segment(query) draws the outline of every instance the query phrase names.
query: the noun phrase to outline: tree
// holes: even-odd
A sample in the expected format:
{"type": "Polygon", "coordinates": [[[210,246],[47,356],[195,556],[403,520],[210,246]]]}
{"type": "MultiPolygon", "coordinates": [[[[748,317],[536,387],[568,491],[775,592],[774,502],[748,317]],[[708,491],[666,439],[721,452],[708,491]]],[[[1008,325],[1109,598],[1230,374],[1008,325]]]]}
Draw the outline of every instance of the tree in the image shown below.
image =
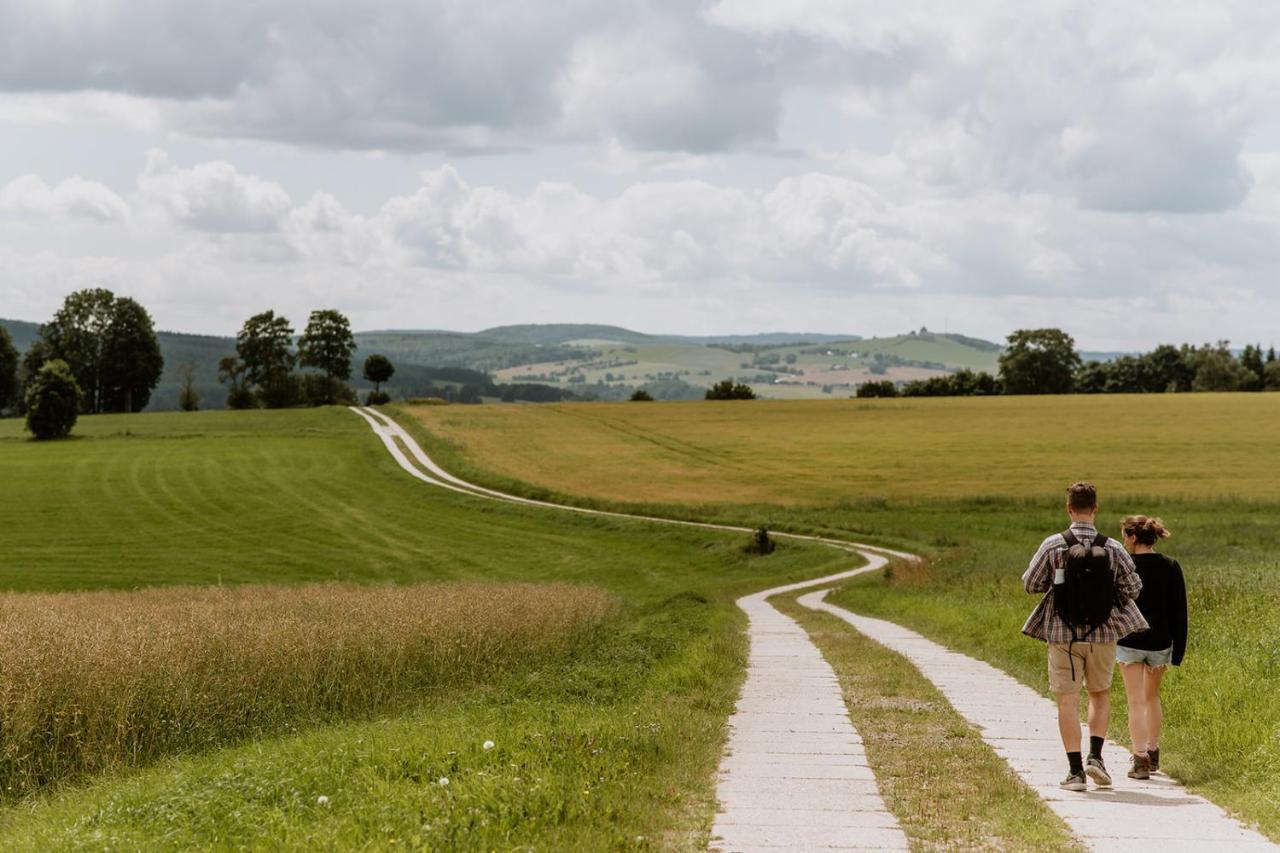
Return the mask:
{"type": "Polygon", "coordinates": [[[139,303],[102,288],[92,288],[71,293],[50,322],[41,327],[41,337],[44,347],[37,355],[43,360],[60,359],[67,363],[82,391],[82,407],[85,412],[136,411],[144,408],[160,378],[163,362],[151,317],[139,303]]]}
{"type": "Polygon", "coordinates": [[[654,399],[648,391],[642,388],[640,388],[633,392],[629,399],[633,402],[650,402],[654,399]]]}
{"type": "Polygon", "coordinates": [[[316,368],[326,376],[327,402],[331,404],[336,400],[336,385],[349,379],[351,374],[351,359],[357,347],[346,316],[335,310],[318,310],[311,313],[307,326],[299,342],[299,362],[302,367],[316,368]]]}
{"type": "Polygon", "coordinates": [[[1075,371],[1082,366],[1072,337],[1060,330],[1050,329],[1018,330],[1008,336],[1006,348],[999,358],[1000,377],[1006,394],[1064,394],[1073,391],[1075,371]]]}
{"type": "Polygon", "coordinates": [[[132,299],[122,297],[114,300],[102,347],[103,361],[101,373],[101,411],[137,412],[145,408],[162,374],[164,363],[151,317],[141,305],[132,299]]]}
{"type": "Polygon", "coordinates": [[[254,386],[258,396],[267,407],[276,408],[294,405],[300,395],[298,386],[291,372],[297,359],[291,349],[293,330],[286,319],[269,310],[250,317],[237,335],[236,349],[248,384],[254,386]]]}
{"type": "Polygon", "coordinates": [[[1275,346],[1269,347],[1266,359],[1266,363],[1269,364],[1276,362],[1277,358],[1275,346]]]}
{"type": "Polygon", "coordinates": [[[86,412],[93,413],[102,411],[103,393],[104,344],[115,298],[112,292],[103,288],[90,288],[71,293],[49,323],[41,327],[41,336],[48,345],[50,357],[66,362],[82,392],[82,404],[86,412]]]}
{"type": "Polygon", "coordinates": [[[1246,345],[1240,357],[1240,366],[1249,373],[1243,380],[1240,390],[1249,391],[1261,391],[1265,381],[1265,364],[1262,350],[1260,345],[1246,345]]]}
{"type": "Polygon", "coordinates": [[[19,379],[18,375],[19,359],[19,354],[6,327],[0,326],[0,413],[11,406],[16,407],[19,390],[19,379]]]}
{"type": "Polygon", "coordinates": [[[194,361],[187,361],[178,365],[176,372],[181,383],[178,398],[179,406],[182,411],[195,411],[199,409],[200,395],[196,389],[194,383],[197,366],[194,361]]]}
{"type": "Polygon", "coordinates": [[[755,399],[756,395],[748,385],[740,383],[736,383],[731,379],[725,379],[715,384],[705,392],[705,400],[722,400],[755,399]]]}
{"type": "Polygon", "coordinates": [[[1110,378],[1111,368],[1110,363],[1095,360],[1091,360],[1080,367],[1076,372],[1074,382],[1076,392],[1086,394],[1097,394],[1106,392],[1110,378]]]}
{"type": "Polygon", "coordinates": [[[887,380],[864,382],[858,385],[854,395],[859,398],[889,398],[898,396],[898,389],[894,382],[887,380]]]}
{"type": "Polygon", "coordinates": [[[39,440],[62,437],[69,434],[77,419],[81,404],[82,393],[68,364],[59,358],[44,363],[27,387],[25,397],[27,429],[39,440]]]}
{"type": "Polygon", "coordinates": [[[1195,352],[1194,364],[1195,368],[1195,377],[1192,384],[1192,390],[1199,392],[1225,392],[1241,390],[1251,377],[1251,373],[1232,356],[1227,341],[1221,341],[1215,346],[1205,345],[1195,352]]]}
{"type": "Polygon", "coordinates": [[[247,384],[247,368],[245,364],[233,356],[225,356],[218,362],[218,378],[219,382],[230,385],[226,402],[227,408],[238,410],[252,408],[257,405],[257,399],[247,384]]]}
{"type": "Polygon", "coordinates": [[[1195,369],[1187,360],[1185,351],[1168,344],[1157,347],[1143,357],[1153,386],[1152,390],[1170,392],[1189,392],[1194,378],[1195,369]]]}
{"type": "Polygon", "coordinates": [[[1265,365],[1264,390],[1271,391],[1280,391],[1280,361],[1270,360],[1265,365]]]}
{"type": "Polygon", "coordinates": [[[363,368],[363,376],[365,380],[375,384],[375,392],[380,394],[380,385],[384,382],[389,381],[394,374],[395,370],[394,365],[386,356],[379,354],[372,354],[366,358],[363,368]]]}

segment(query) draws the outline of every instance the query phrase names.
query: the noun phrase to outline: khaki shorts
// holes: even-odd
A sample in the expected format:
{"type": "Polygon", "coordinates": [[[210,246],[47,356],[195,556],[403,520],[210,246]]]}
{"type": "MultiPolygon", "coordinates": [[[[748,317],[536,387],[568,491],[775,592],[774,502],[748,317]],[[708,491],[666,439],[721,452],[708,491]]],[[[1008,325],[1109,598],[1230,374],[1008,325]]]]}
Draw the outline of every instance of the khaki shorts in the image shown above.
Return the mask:
{"type": "Polygon", "coordinates": [[[1048,671],[1051,690],[1055,693],[1078,692],[1083,685],[1090,692],[1110,690],[1116,658],[1116,643],[1099,643],[1077,642],[1070,646],[1070,658],[1067,643],[1048,644],[1048,671]]]}

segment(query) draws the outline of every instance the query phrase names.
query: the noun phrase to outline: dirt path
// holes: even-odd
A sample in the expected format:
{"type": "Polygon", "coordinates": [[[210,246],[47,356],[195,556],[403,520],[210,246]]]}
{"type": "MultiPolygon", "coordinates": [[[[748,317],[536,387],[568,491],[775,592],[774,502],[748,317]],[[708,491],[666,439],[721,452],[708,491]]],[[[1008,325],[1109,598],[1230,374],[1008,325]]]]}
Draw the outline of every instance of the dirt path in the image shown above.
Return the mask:
{"type": "MultiPolygon", "coordinates": [[[[815,542],[862,555],[868,565],[847,572],[751,594],[736,601],[747,615],[750,650],[747,678],[730,726],[729,746],[718,773],[717,795],[721,808],[715,819],[712,848],[724,850],[907,849],[906,837],[882,801],[859,738],[848,718],[834,673],[800,626],[767,603],[773,595],[831,584],[882,567],[890,556],[913,560],[913,555],[829,538],[775,532],[776,537],[815,542]]],[[[1138,782],[1124,777],[1128,751],[1111,743],[1105,757],[1117,784],[1110,792],[1069,793],[1057,787],[1065,763],[1056,727],[1056,708],[1047,698],[984,662],[956,653],[894,623],[857,615],[823,601],[825,588],[800,597],[801,605],[833,614],[914,663],[1030,787],[1061,815],[1080,840],[1096,851],[1159,850],[1163,853],[1209,849],[1240,853],[1280,848],[1167,777],[1138,782]]],[[[518,497],[468,483],[440,468],[402,427],[376,410],[353,408],[373,429],[402,468],[422,481],[464,494],[579,513],[746,533],[748,528],[587,509],[518,497]]]]}

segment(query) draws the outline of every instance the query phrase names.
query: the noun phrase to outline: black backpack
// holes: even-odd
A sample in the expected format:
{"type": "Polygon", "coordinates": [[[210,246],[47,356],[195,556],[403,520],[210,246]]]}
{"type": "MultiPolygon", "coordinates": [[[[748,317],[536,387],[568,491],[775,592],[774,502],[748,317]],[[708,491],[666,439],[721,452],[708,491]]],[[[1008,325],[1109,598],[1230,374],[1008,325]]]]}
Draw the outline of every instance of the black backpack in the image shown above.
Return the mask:
{"type": "Polygon", "coordinates": [[[1081,543],[1070,529],[1062,534],[1068,547],[1065,559],[1065,568],[1063,582],[1054,586],[1054,609],[1062,620],[1071,628],[1074,640],[1083,640],[1109,619],[1116,599],[1115,575],[1106,546],[1107,537],[1100,534],[1089,544],[1081,543]]]}

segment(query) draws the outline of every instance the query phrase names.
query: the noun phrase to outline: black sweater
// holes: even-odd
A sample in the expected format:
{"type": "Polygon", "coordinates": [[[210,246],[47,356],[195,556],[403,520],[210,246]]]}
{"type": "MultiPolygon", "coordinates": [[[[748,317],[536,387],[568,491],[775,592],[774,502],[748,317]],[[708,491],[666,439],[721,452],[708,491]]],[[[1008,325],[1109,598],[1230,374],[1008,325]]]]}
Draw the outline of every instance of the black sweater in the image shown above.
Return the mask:
{"type": "Polygon", "coordinates": [[[1187,604],[1184,578],[1179,562],[1158,553],[1143,553],[1132,557],[1143,584],[1136,603],[1151,627],[1147,630],[1131,634],[1120,641],[1118,645],[1149,651],[1160,651],[1173,646],[1172,660],[1174,665],[1180,665],[1185,654],[1187,639],[1187,604]]]}

